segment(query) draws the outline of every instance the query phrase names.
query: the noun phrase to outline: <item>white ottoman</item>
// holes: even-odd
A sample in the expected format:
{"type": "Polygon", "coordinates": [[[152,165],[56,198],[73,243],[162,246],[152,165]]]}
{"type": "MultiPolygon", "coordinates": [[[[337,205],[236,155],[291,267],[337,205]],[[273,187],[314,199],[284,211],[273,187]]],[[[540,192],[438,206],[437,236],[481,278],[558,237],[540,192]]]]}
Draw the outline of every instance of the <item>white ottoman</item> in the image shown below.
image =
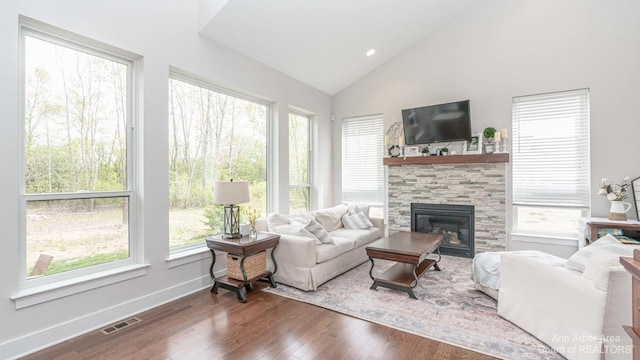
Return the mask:
{"type": "MultiPolygon", "coordinates": [[[[473,259],[472,264],[472,279],[477,289],[483,292],[496,300],[498,299],[498,292],[500,284],[500,260],[502,252],[485,252],[476,255],[473,259]]],[[[555,267],[563,267],[567,261],[566,259],[535,250],[525,250],[523,251],[514,251],[509,253],[515,253],[555,267]]]]}

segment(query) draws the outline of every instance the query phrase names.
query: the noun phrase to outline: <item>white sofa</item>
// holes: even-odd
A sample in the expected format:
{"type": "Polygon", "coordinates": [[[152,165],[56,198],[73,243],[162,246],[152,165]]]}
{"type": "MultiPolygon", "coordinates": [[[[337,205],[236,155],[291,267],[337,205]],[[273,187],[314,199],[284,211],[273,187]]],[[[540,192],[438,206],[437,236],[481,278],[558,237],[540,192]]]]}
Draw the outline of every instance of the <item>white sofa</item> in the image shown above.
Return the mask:
{"type": "Polygon", "coordinates": [[[552,266],[518,254],[506,252],[501,254],[500,283],[498,297],[498,314],[536,337],[557,351],[568,359],[632,359],[632,342],[621,326],[632,323],[631,277],[619,263],[619,256],[632,256],[633,251],[638,246],[622,245],[613,236],[607,235],[573,255],[564,266],[552,266]]]}
{"type": "Polygon", "coordinates": [[[281,236],[279,244],[274,252],[274,256],[277,263],[277,271],[274,277],[276,282],[284,284],[306,291],[317,290],[318,286],[339,275],[363,263],[368,260],[365,249],[366,245],[384,236],[384,222],[382,218],[370,218],[371,226],[365,229],[348,229],[343,226],[341,218],[347,211],[347,205],[340,205],[332,208],[305,214],[307,218],[311,217],[322,223],[331,236],[333,243],[318,243],[318,239],[312,236],[303,236],[280,233],[274,228],[269,229],[270,225],[267,219],[259,219],[256,224],[256,230],[277,233],[281,236]]]}

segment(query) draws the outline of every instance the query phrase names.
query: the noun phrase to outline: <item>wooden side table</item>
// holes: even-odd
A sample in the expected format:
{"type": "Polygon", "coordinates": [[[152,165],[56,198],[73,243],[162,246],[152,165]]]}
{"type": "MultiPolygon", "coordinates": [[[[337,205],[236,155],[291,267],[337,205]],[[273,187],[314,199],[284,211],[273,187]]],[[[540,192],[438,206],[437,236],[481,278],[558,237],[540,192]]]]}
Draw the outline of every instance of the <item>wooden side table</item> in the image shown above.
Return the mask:
{"type": "Polygon", "coordinates": [[[214,283],[211,292],[217,295],[217,290],[221,287],[236,293],[239,302],[246,303],[246,289],[252,282],[263,279],[269,281],[270,287],[274,288],[277,286],[272,276],[277,272],[277,264],[274,256],[274,252],[279,243],[280,235],[264,233],[258,233],[257,238],[252,240],[249,236],[245,236],[235,239],[225,238],[221,235],[214,236],[205,238],[208,247],[212,255],[212,263],[210,267],[210,275],[214,283]],[[241,258],[240,263],[240,268],[243,275],[243,280],[237,280],[224,276],[216,278],[213,271],[216,260],[215,250],[227,252],[241,258]],[[246,257],[256,254],[267,249],[272,249],[271,256],[274,266],[273,272],[266,270],[262,273],[248,279],[244,266],[244,261],[246,257]]]}
{"type": "MultiPolygon", "coordinates": [[[[598,230],[602,228],[617,229],[626,230],[634,232],[640,232],[640,222],[635,220],[617,221],[604,218],[581,218],[580,221],[586,227],[583,235],[584,239],[578,239],[587,245],[597,240],[598,238],[598,230]]],[[[584,226],[581,223],[580,226],[584,226]]]]}
{"type": "Polygon", "coordinates": [[[632,276],[632,326],[627,326],[623,325],[623,327],[632,340],[633,342],[633,360],[640,360],[640,250],[634,250],[633,258],[625,257],[620,257],[620,262],[624,267],[632,276]]]}

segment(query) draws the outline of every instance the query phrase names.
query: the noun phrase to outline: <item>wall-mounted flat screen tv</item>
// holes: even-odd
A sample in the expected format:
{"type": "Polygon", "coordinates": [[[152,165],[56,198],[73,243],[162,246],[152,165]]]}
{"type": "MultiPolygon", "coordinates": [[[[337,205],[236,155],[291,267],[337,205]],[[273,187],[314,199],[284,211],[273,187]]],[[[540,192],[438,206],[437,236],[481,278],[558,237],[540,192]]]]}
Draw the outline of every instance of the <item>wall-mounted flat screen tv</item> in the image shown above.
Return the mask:
{"type": "Polygon", "coordinates": [[[426,144],[431,143],[471,140],[470,111],[469,100],[455,102],[421,107],[402,110],[402,114],[405,139],[406,145],[426,144]]]}

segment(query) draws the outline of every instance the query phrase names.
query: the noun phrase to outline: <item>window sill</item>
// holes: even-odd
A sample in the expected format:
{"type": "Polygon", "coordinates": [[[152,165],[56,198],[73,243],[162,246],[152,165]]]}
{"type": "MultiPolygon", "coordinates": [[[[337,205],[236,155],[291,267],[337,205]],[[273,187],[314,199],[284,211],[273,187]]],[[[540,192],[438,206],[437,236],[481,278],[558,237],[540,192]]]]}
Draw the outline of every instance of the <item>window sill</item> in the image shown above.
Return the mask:
{"type": "Polygon", "coordinates": [[[574,247],[578,246],[578,238],[567,235],[565,236],[551,235],[543,234],[521,233],[511,233],[511,240],[514,241],[547,244],[554,245],[569,246],[574,247]]]}
{"type": "Polygon", "coordinates": [[[146,275],[149,264],[133,264],[108,270],[42,285],[23,289],[10,298],[15,302],[16,309],[21,309],[90,290],[146,275]]]}
{"type": "Polygon", "coordinates": [[[175,252],[170,254],[166,260],[168,269],[199,261],[206,259],[211,259],[210,251],[207,246],[203,245],[197,247],[175,252]]]}

